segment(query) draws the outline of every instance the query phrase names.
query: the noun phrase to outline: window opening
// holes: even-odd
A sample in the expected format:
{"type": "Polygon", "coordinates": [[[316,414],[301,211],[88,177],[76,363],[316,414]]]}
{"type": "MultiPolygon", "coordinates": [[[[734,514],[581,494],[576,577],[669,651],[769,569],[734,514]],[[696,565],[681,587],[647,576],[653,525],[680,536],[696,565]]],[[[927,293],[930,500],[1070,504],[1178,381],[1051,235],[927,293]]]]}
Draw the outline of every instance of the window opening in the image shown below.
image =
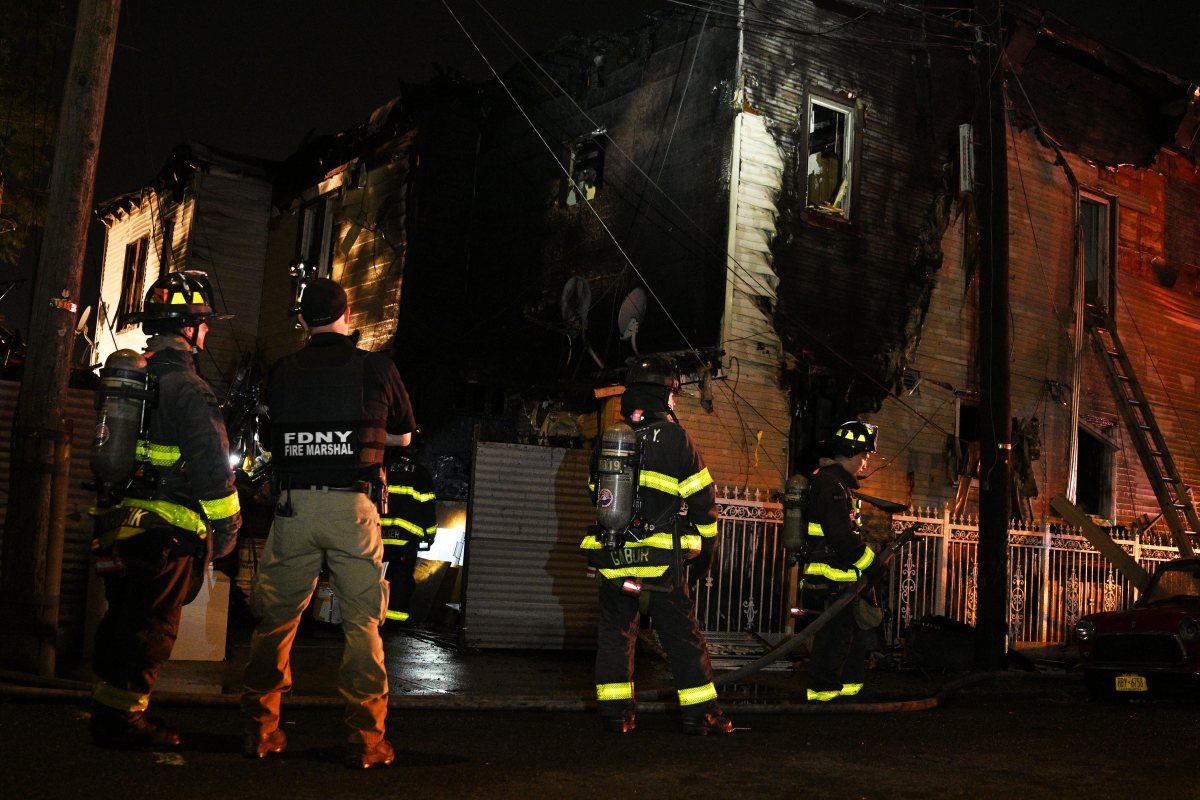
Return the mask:
{"type": "Polygon", "coordinates": [[[1077,475],[1076,504],[1081,510],[1090,515],[1111,519],[1113,515],[1113,445],[1107,437],[1096,433],[1089,427],[1080,425],[1078,430],[1077,461],[1078,466],[1077,475]]]}
{"type": "Polygon", "coordinates": [[[126,244],[120,304],[118,309],[117,330],[122,330],[136,324],[130,320],[132,315],[140,310],[145,282],[145,275],[149,242],[147,235],[126,244]]]}
{"type": "Polygon", "coordinates": [[[810,97],[808,101],[807,191],[806,206],[811,209],[848,220],[851,207],[851,188],[853,164],[854,120],[853,108],[824,98],[810,97]]]}
{"type": "Polygon", "coordinates": [[[581,202],[594,200],[603,184],[606,130],[600,129],[588,136],[580,138],[571,144],[569,169],[571,181],[567,187],[565,203],[569,207],[581,202]]]}
{"type": "Polygon", "coordinates": [[[1112,258],[1116,226],[1112,222],[1112,204],[1106,199],[1093,195],[1081,195],[1079,201],[1079,220],[1082,241],[1080,251],[1084,285],[1084,301],[1087,306],[1106,312],[1111,311],[1111,295],[1113,283],[1112,258]]]}

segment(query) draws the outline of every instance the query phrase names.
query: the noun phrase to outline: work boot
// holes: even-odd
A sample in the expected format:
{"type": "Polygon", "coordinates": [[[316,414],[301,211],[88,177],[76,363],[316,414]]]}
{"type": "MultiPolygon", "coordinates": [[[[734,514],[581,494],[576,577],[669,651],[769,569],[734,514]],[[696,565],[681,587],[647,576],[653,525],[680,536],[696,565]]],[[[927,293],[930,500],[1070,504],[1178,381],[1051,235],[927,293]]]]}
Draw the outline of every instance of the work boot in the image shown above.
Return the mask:
{"type": "Polygon", "coordinates": [[[99,746],[123,749],[154,748],[178,748],[181,744],[179,733],[167,726],[161,720],[146,718],[144,711],[124,712],[93,703],[89,729],[93,743],[99,746]]]}
{"type": "Polygon", "coordinates": [[[373,745],[355,744],[349,745],[347,749],[344,764],[347,769],[367,769],[390,766],[394,759],[394,750],[391,744],[385,739],[381,739],[373,745]]]}
{"type": "Polygon", "coordinates": [[[621,734],[632,732],[636,727],[636,714],[632,709],[627,709],[618,714],[601,714],[601,721],[603,729],[609,732],[621,734]]]}
{"type": "Polygon", "coordinates": [[[281,729],[277,728],[268,732],[247,732],[244,737],[242,751],[243,757],[255,759],[262,759],[270,755],[280,755],[287,749],[287,739],[285,734],[281,729]]]}
{"type": "Polygon", "coordinates": [[[732,721],[725,717],[722,711],[718,708],[701,715],[684,715],[682,722],[683,732],[688,735],[699,736],[726,734],[732,733],[734,729],[732,721]]]}

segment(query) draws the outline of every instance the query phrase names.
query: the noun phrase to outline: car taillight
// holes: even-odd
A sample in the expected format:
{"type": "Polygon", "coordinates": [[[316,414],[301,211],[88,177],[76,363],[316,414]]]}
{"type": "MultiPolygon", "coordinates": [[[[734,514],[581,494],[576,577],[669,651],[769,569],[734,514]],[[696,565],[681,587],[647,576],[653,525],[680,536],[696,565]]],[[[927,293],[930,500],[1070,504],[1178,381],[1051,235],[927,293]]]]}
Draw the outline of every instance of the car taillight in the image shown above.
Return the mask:
{"type": "Polygon", "coordinates": [[[1186,617],[1180,623],[1177,630],[1178,638],[1183,642],[1189,644],[1200,641],[1200,622],[1196,618],[1186,617]]]}

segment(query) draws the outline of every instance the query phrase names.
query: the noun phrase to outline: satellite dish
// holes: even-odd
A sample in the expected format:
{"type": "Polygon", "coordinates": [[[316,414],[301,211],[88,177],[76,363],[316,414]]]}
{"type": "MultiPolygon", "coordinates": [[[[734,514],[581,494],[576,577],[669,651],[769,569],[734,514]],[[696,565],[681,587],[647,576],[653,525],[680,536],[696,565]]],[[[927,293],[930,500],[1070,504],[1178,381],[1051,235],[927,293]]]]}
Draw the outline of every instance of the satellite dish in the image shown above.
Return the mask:
{"type": "Polygon", "coordinates": [[[586,332],[587,318],[591,303],[591,291],[590,286],[584,277],[572,276],[565,284],[560,299],[560,311],[566,328],[571,331],[586,332]]]}
{"type": "Polygon", "coordinates": [[[79,320],[74,331],[78,334],[85,332],[87,323],[93,308],[90,305],[85,308],[84,312],[80,315],[79,320]]]}
{"type": "Polygon", "coordinates": [[[630,341],[634,353],[638,355],[637,335],[641,322],[645,316],[647,305],[647,298],[646,293],[641,287],[635,287],[625,296],[618,313],[617,326],[621,335],[621,339],[630,341]]]}

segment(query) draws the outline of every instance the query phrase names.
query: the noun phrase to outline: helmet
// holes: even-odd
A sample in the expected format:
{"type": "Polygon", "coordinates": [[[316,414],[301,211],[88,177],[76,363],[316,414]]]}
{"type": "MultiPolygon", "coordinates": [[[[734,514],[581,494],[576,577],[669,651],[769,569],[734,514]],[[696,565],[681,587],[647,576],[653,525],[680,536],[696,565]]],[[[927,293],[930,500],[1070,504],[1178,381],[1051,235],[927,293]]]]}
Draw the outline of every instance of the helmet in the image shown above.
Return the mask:
{"type": "Polygon", "coordinates": [[[866,452],[875,452],[878,426],[856,420],[851,420],[840,425],[835,432],[830,442],[830,447],[834,455],[848,457],[853,456],[866,452]]]}
{"type": "Polygon", "coordinates": [[[646,384],[665,387],[672,392],[678,392],[681,386],[679,373],[673,361],[663,356],[651,355],[642,358],[629,368],[625,384],[646,384]]]}
{"type": "Polygon", "coordinates": [[[212,287],[205,272],[195,270],[168,273],[158,278],[147,291],[142,311],[132,316],[135,322],[143,323],[156,320],[175,321],[185,324],[196,324],[211,318],[224,319],[230,316],[214,313],[212,306],[212,287]]]}

